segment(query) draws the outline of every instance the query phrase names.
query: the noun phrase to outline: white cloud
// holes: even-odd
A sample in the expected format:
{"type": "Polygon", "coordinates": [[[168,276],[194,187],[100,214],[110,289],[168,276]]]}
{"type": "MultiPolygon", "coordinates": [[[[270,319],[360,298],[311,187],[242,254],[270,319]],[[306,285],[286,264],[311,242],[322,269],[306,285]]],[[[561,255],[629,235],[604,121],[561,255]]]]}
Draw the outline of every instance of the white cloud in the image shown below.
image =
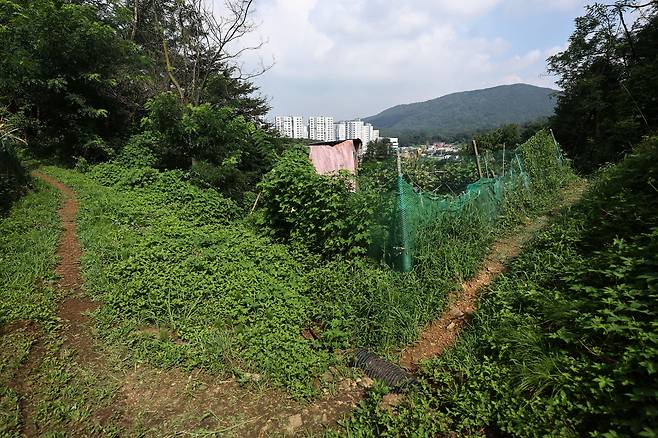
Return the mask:
{"type": "Polygon", "coordinates": [[[583,4],[581,0],[530,1],[510,0],[474,0],[470,1],[436,0],[262,0],[257,3],[257,16],[263,23],[257,34],[270,40],[260,54],[266,60],[272,57],[277,61],[274,68],[257,81],[264,93],[272,97],[273,113],[328,113],[340,118],[372,114],[394,104],[430,99],[450,92],[516,82],[524,82],[553,87],[553,79],[544,75],[546,57],[565,48],[554,44],[523,50],[515,50],[515,42],[499,37],[488,39],[476,36],[477,22],[495,14],[494,20],[501,20],[510,8],[517,7],[551,10],[577,8],[583,4]]]}

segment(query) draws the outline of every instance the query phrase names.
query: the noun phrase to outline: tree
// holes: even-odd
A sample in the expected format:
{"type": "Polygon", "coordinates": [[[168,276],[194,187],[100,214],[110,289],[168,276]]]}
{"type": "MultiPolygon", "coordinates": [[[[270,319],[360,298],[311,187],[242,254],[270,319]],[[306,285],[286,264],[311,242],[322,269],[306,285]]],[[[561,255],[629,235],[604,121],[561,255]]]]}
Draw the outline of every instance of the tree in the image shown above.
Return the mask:
{"type": "Polygon", "coordinates": [[[175,93],[164,93],[150,100],[147,104],[148,116],[144,118],[142,124],[144,131],[136,136],[131,143],[137,143],[158,157],[157,165],[167,168],[191,169],[196,176],[198,182],[212,186],[233,197],[237,197],[254,186],[273,165],[278,151],[275,139],[256,125],[230,107],[221,107],[208,103],[197,105],[183,104],[175,93]]]}
{"type": "Polygon", "coordinates": [[[367,146],[366,151],[364,155],[364,161],[379,161],[384,160],[392,156],[393,151],[391,142],[389,138],[384,138],[371,141],[367,146]]]}
{"type": "MultiPolygon", "coordinates": [[[[223,91],[217,82],[230,81],[234,91],[243,88],[240,93],[252,93],[256,89],[249,81],[254,77],[265,72],[269,67],[263,65],[255,71],[245,72],[240,58],[244,53],[259,49],[265,43],[247,44],[245,37],[257,27],[253,19],[253,0],[224,0],[221,16],[212,9],[213,3],[206,0],[132,0],[132,26],[126,30],[129,38],[144,48],[157,61],[154,65],[163,81],[159,86],[159,91],[174,91],[183,103],[199,104],[207,101],[213,89],[223,91]]],[[[232,98],[230,93],[219,98],[232,98]]]]}
{"type": "Polygon", "coordinates": [[[32,150],[49,155],[57,152],[66,157],[81,155],[93,159],[105,158],[113,154],[112,140],[126,126],[130,126],[142,102],[133,100],[138,88],[141,64],[134,45],[120,37],[114,28],[99,20],[96,9],[88,5],[72,4],[50,0],[3,1],[0,10],[0,105],[4,106],[23,130],[32,150]]]}
{"type": "Polygon", "coordinates": [[[569,48],[548,59],[549,70],[559,76],[558,83],[564,91],[558,98],[556,113],[551,122],[562,145],[573,158],[576,166],[585,171],[591,170],[605,162],[618,160],[645,134],[656,128],[658,121],[658,102],[655,91],[658,85],[658,1],[652,1],[642,4],[636,1],[619,1],[611,5],[596,4],[587,7],[585,16],[576,19],[576,27],[569,40],[569,48]],[[627,25],[625,14],[632,10],[639,16],[630,29],[627,25]]]}

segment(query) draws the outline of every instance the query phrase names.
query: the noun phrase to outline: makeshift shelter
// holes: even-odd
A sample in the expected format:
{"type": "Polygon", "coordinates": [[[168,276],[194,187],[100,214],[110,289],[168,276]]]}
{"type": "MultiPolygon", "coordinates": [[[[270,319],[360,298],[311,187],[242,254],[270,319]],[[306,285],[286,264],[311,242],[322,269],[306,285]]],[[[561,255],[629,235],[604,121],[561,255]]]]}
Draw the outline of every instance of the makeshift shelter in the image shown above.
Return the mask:
{"type": "Polygon", "coordinates": [[[318,173],[324,175],[335,175],[341,170],[345,170],[353,174],[357,174],[358,156],[363,143],[360,139],[342,140],[341,141],[316,143],[309,145],[309,158],[318,173]]]}

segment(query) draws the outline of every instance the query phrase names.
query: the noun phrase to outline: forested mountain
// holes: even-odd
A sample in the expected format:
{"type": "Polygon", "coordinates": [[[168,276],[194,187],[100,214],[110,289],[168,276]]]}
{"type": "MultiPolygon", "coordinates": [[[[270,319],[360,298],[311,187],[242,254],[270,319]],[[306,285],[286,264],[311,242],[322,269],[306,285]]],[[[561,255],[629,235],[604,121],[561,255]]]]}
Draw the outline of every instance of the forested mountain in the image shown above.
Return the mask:
{"type": "Polygon", "coordinates": [[[504,124],[514,123],[521,124],[548,117],[553,114],[556,101],[555,96],[556,90],[524,84],[513,84],[478,90],[454,93],[428,101],[395,106],[365,120],[382,130],[383,134],[402,136],[402,141],[422,141],[432,138],[452,139],[485,130],[494,128],[504,124]]]}

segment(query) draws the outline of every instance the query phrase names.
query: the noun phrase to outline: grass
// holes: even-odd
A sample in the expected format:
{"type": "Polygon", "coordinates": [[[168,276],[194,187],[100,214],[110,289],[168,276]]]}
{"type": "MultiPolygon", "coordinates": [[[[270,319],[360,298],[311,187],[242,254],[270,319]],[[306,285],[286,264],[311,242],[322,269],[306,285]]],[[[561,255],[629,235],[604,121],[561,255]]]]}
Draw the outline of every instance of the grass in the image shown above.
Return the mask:
{"type": "Polygon", "coordinates": [[[60,202],[58,192],[41,182],[33,181],[35,190],[16,203],[9,216],[0,221],[0,308],[0,326],[15,321],[26,319],[33,320],[50,329],[56,323],[54,302],[55,290],[53,286],[56,247],[60,231],[58,218],[56,212],[60,202]]]}
{"type": "Polygon", "coordinates": [[[658,269],[658,191],[653,183],[658,176],[658,137],[647,140],[626,162],[603,171],[579,204],[556,219],[490,288],[481,300],[472,324],[452,350],[424,364],[420,389],[409,394],[406,402],[391,412],[381,409],[380,404],[385,389],[374,391],[339,432],[355,436],[412,436],[416,434],[480,436],[489,435],[532,436],[657,436],[658,388],[655,377],[658,367],[658,333],[656,329],[658,269]]]}
{"type": "MultiPolygon", "coordinates": [[[[295,243],[274,240],[256,216],[245,217],[245,211],[215,191],[194,187],[183,172],[121,167],[111,162],[76,171],[52,166],[42,169],[76,190],[79,203],[78,234],[84,251],[82,262],[85,294],[102,304],[92,320],[103,365],[78,364],[75,353],[63,347],[56,310],[59,297],[54,288],[54,251],[59,231],[57,194],[43,185],[17,205],[2,226],[12,231],[6,242],[26,263],[7,267],[5,281],[19,281],[27,291],[37,286],[32,298],[23,301],[8,293],[2,304],[12,311],[6,322],[22,319],[37,321],[40,332],[13,330],[3,341],[17,351],[32,351],[23,362],[35,362],[27,371],[31,394],[24,399],[33,412],[33,426],[42,432],[87,434],[148,433],[159,430],[154,421],[161,421],[177,430],[211,430],[229,428],[237,432],[260,420],[256,414],[213,420],[199,412],[199,404],[210,400],[207,392],[217,390],[213,384],[199,391],[178,385],[177,376],[202,369],[206,378],[235,379],[239,384],[268,394],[270,404],[280,403],[280,395],[270,395],[272,386],[284,388],[291,397],[310,399],[335,387],[351,348],[364,345],[392,358],[400,347],[415,340],[419,329],[442,310],[446,294],[477,269],[497,233],[491,230],[490,223],[467,214],[446,217],[427,229],[418,252],[419,261],[412,273],[400,274],[363,257],[324,258],[295,243]],[[130,399],[130,384],[138,367],[154,381],[134,384],[135,390],[153,395],[148,400],[135,396],[135,405],[109,408],[130,399]],[[184,405],[181,412],[169,412],[164,404],[155,416],[144,405],[157,402],[158,397],[184,405]],[[50,246],[18,244],[37,229],[50,236],[50,246]],[[31,226],[38,214],[53,222],[31,226]],[[190,405],[179,394],[195,394],[190,405]],[[174,389],[162,386],[169,381],[174,389]]],[[[3,391],[2,406],[8,405],[5,423],[14,431],[27,420],[17,409],[20,392],[3,391]]],[[[516,217],[536,214],[546,205],[526,196],[516,217]]],[[[232,388],[229,393],[244,398],[244,389],[232,388]]],[[[7,371],[7,382],[14,377],[7,371]]]]}
{"type": "Polygon", "coordinates": [[[235,219],[236,206],[213,191],[197,189],[175,173],[147,173],[136,179],[128,172],[124,182],[104,180],[107,170],[100,166],[87,175],[52,167],[47,170],[75,189],[80,202],[79,235],[84,249],[83,268],[86,292],[104,304],[97,316],[100,335],[115,344],[123,345],[137,357],[163,367],[181,366],[187,369],[198,367],[222,374],[263,373],[274,383],[286,385],[293,394],[304,397],[313,393],[312,378],[323,373],[333,360],[315,341],[303,338],[302,332],[309,320],[311,306],[304,264],[307,256],[256,234],[246,225],[235,219]]]}

